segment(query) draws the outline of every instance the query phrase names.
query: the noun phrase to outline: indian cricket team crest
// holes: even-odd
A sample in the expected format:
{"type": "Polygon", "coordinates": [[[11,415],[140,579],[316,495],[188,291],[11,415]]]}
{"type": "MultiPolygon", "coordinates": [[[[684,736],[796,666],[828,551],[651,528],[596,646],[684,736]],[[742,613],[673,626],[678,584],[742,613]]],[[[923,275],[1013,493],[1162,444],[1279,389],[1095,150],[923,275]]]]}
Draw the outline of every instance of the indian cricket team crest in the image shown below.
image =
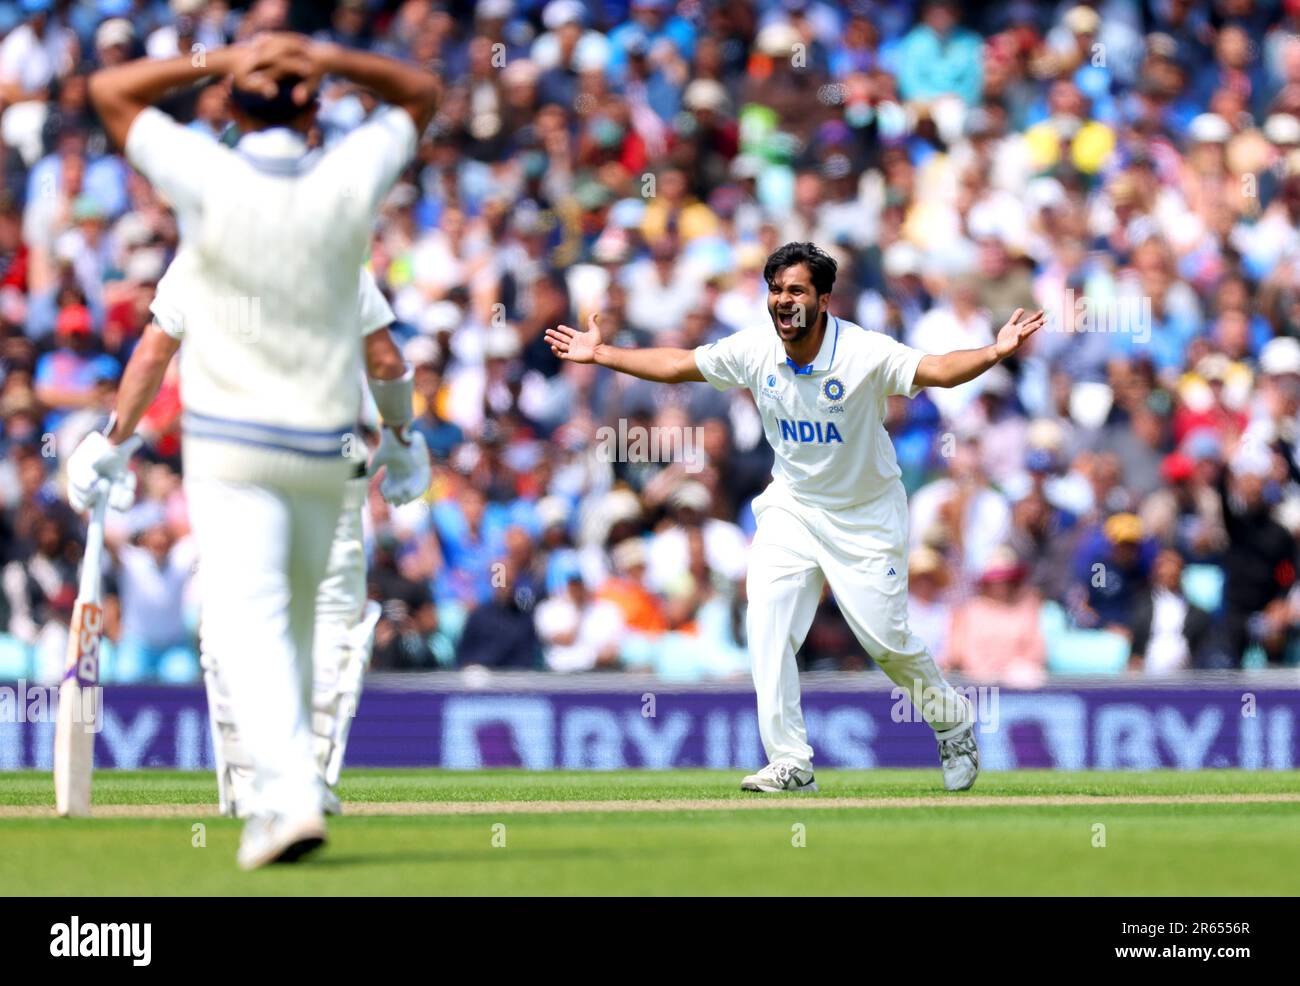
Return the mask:
{"type": "Polygon", "coordinates": [[[837,377],[832,376],[825,379],[822,385],[821,392],[824,399],[831,404],[837,404],[843,401],[846,395],[846,388],[842,381],[837,377]]]}

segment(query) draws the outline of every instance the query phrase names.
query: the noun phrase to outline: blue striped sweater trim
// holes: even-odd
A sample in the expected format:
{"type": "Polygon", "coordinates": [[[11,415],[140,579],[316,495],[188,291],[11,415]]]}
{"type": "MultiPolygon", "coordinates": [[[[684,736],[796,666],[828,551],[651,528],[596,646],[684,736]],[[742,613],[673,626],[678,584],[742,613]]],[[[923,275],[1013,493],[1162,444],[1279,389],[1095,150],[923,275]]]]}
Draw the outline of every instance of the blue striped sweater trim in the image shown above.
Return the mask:
{"type": "Polygon", "coordinates": [[[221,418],[186,410],[181,417],[184,435],[195,437],[236,443],[318,457],[334,457],[342,454],[344,440],[350,430],[346,428],[319,430],[296,429],[258,423],[221,418]]]}

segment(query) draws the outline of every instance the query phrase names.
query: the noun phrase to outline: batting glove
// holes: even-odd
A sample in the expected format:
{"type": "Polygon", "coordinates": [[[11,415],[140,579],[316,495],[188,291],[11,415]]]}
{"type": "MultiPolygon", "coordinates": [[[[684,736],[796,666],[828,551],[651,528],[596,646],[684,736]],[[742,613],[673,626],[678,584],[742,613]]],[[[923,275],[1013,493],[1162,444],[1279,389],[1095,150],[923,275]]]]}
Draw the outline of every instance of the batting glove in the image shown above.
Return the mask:
{"type": "Polygon", "coordinates": [[[68,499],[73,508],[79,512],[91,509],[107,489],[108,503],[113,509],[122,511],[130,508],[135,499],[136,477],[128,468],[130,457],[140,442],[134,438],[115,446],[100,432],[90,432],[79,444],[69,457],[67,465],[68,499]]]}
{"type": "Polygon", "coordinates": [[[401,438],[393,429],[386,427],[381,430],[380,443],[370,462],[369,473],[374,476],[382,466],[386,472],[380,484],[381,495],[390,505],[399,506],[411,502],[424,494],[431,483],[432,474],[426,442],[420,433],[404,426],[401,438]],[[404,445],[402,439],[410,443],[404,445]]]}

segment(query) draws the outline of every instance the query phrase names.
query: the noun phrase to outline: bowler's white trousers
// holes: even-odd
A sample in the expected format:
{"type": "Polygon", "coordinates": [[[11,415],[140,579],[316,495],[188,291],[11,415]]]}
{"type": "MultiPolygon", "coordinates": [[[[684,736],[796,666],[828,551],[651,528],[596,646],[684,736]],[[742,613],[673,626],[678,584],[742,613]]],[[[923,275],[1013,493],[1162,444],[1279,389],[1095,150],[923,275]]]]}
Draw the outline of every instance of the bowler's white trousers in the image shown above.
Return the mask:
{"type": "Polygon", "coordinates": [[[216,664],[243,747],[253,769],[253,810],[302,817],[321,810],[322,786],[314,755],[311,714],[312,658],[318,588],[324,577],[343,498],[344,482],[282,487],[187,476],[185,489],[199,553],[198,579],[201,598],[200,632],[203,652],[216,664]]]}
{"type": "Polygon", "coordinates": [[[778,478],[752,503],[758,525],[749,556],[747,631],[757,703],[760,734],[769,762],[783,761],[811,770],[812,755],[802,714],[796,654],[810,629],[824,585],[828,583],[839,609],[864,649],[893,682],[911,694],[927,696],[920,714],[936,731],[958,725],[968,705],[943,677],[920,639],[909,630],[907,619],[907,570],[908,518],[906,493],[897,481],[871,502],[845,510],[830,511],[801,504],[778,478]]]}

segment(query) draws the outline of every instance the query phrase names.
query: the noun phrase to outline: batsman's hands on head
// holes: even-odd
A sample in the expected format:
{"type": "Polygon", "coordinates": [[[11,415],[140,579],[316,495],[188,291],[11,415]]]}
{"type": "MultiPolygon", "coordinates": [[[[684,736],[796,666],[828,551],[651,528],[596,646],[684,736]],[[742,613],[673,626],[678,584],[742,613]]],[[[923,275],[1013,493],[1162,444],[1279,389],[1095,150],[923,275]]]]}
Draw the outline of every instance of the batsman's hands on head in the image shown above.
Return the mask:
{"type": "Polygon", "coordinates": [[[1017,352],[1028,338],[1041,328],[1045,322],[1045,314],[1043,310],[1026,317],[1023,308],[1017,308],[998,332],[995,343],[995,349],[999,360],[1005,359],[1017,352]]]}
{"type": "Polygon", "coordinates": [[[369,474],[374,476],[382,466],[386,472],[380,483],[380,492],[385,501],[394,506],[406,504],[422,496],[428,489],[432,476],[429,455],[425,440],[421,434],[408,428],[401,434],[388,426],[381,429],[380,443],[370,461],[369,474]]]}
{"type": "Polygon", "coordinates": [[[136,486],[136,475],[128,469],[130,457],[140,444],[139,438],[133,437],[119,445],[114,445],[101,433],[96,431],[87,435],[69,457],[67,465],[68,500],[78,513],[95,507],[107,484],[109,506],[118,511],[128,510],[134,502],[136,486]]]}
{"type": "Polygon", "coordinates": [[[595,363],[597,349],[603,342],[599,322],[599,315],[594,313],[589,317],[587,331],[582,332],[565,325],[561,325],[545,330],[545,340],[550,346],[553,353],[564,360],[577,363],[595,363]]]}
{"type": "Polygon", "coordinates": [[[279,82],[286,77],[298,77],[303,80],[294,88],[294,100],[301,105],[306,105],[319,86],[324,69],[320,52],[315,44],[306,36],[292,32],[268,31],[257,35],[240,47],[239,57],[233,73],[233,82],[237,88],[270,98],[275,95],[279,82]]]}

